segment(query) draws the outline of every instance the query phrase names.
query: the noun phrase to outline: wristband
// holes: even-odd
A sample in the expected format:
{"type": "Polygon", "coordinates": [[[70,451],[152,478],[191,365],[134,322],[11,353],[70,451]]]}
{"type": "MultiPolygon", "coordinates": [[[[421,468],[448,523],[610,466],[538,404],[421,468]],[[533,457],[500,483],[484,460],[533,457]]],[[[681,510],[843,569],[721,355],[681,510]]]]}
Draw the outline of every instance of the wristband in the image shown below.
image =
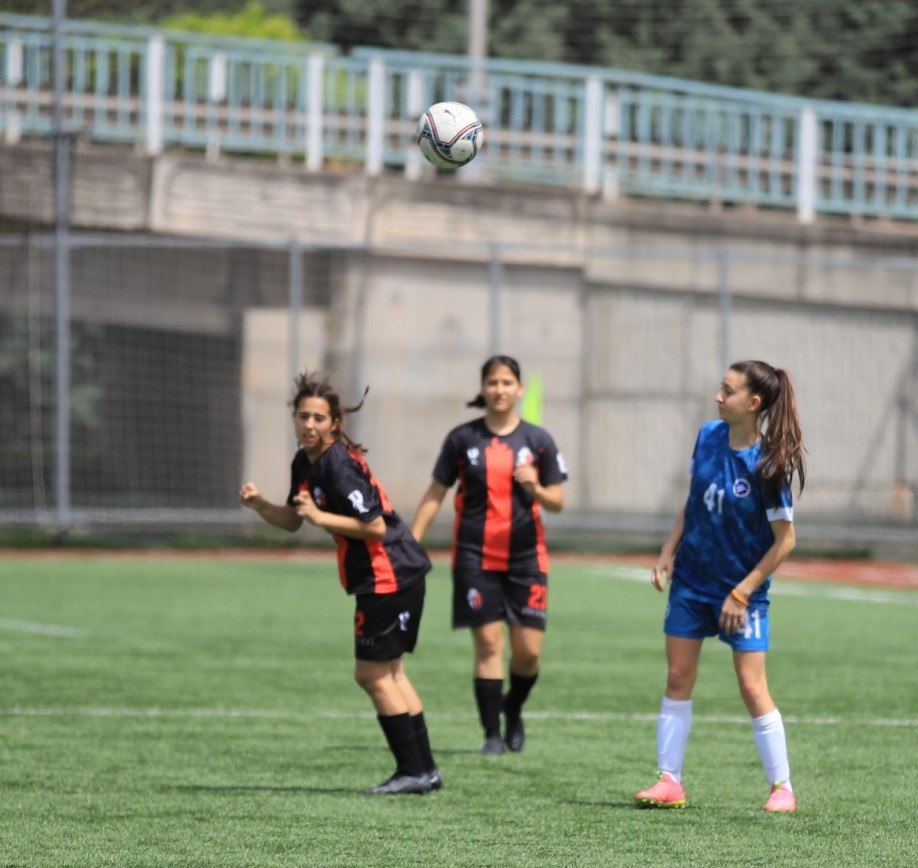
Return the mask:
{"type": "Polygon", "coordinates": [[[750,601],[744,595],[735,588],[733,588],[730,593],[730,596],[735,600],[740,603],[745,607],[748,607],[750,601]]]}

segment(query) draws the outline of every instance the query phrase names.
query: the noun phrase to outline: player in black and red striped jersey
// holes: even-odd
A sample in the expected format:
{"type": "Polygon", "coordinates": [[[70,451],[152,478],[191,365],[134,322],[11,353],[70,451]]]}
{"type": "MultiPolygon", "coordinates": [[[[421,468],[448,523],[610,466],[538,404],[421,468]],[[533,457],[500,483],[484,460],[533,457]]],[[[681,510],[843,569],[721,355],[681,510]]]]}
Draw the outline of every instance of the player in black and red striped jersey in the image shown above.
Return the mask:
{"type": "Polygon", "coordinates": [[[239,492],[242,504],[256,511],[268,524],[293,532],[306,521],[329,532],[336,541],[340,583],[348,594],[355,596],[355,679],[373,702],[380,725],[396,761],[396,771],[387,781],[366,791],[374,795],[426,793],[443,785],[431,752],[422,703],[403,667],[402,656],[415,648],[431,562],[393,508],[363,457],[365,450],[346,435],[343,426],[344,416],[360,409],[362,401],[356,407],[342,407],[339,397],[327,380],[305,374],[296,379],[297,391],[291,404],[299,448],[292,462],[290,490],[286,504],[272,504],[263,498],[254,483],[245,483],[239,492]]]}
{"type": "Polygon", "coordinates": [[[485,738],[481,753],[489,756],[522,749],[526,737],[521,710],[538,677],[546,621],[549,565],[541,509],[558,512],[563,508],[562,484],[567,478],[564,460],[547,430],[522,420],[515,409],[523,389],[519,364],[513,358],[501,355],[486,360],[481,372],[481,392],[468,406],[483,407],[486,415],[456,427],[446,437],[435,465],[432,480],[419,505],[411,529],[416,540],[421,541],[449,489],[458,481],[452,551],[453,599],[453,628],[471,628],[474,650],[474,691],[485,738]],[[504,693],[505,621],[510,627],[509,691],[504,693]],[[500,712],[505,714],[505,736],[500,733],[500,712]]]}

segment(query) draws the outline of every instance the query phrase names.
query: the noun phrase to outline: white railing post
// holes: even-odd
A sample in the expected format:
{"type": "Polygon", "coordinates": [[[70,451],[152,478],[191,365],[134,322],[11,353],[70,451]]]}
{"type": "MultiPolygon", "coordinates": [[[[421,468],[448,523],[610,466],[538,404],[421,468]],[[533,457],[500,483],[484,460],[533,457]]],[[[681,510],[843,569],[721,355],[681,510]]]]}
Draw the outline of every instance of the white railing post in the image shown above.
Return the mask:
{"type": "Polygon", "coordinates": [[[325,59],[319,54],[308,57],[306,96],[306,148],[305,163],[307,171],[316,172],[321,170],[324,164],[323,137],[324,115],[324,81],[325,59]]]}
{"type": "Polygon", "coordinates": [[[148,40],[146,54],[147,87],[145,113],[146,125],[146,149],[148,154],[157,155],[163,151],[164,58],[165,54],[164,39],[159,35],[154,35],[148,40]]]}
{"type": "Polygon", "coordinates": [[[222,102],[226,99],[227,91],[227,59],[225,54],[219,53],[212,56],[210,60],[208,74],[208,99],[210,103],[218,103],[222,102]]]}
{"type": "Polygon", "coordinates": [[[13,39],[8,43],[7,50],[5,72],[5,80],[7,86],[14,87],[22,83],[24,76],[23,53],[23,46],[21,40],[13,39]]]}
{"type": "Polygon", "coordinates": [[[585,80],[584,101],[583,149],[583,187],[585,192],[592,194],[599,191],[601,183],[602,143],[604,134],[603,85],[601,79],[595,76],[590,76],[585,80]]]}
{"type": "MultiPolygon", "coordinates": [[[[420,70],[412,70],[407,77],[407,88],[405,110],[409,119],[417,120],[426,108],[423,104],[423,90],[424,78],[420,70]]],[[[414,147],[409,147],[406,154],[405,171],[405,177],[410,180],[417,180],[421,175],[423,160],[419,150],[414,147]]],[[[412,139],[415,133],[412,129],[412,139]]]]}
{"type": "Polygon", "coordinates": [[[384,62],[381,58],[375,57],[370,60],[368,73],[367,120],[367,131],[365,173],[372,176],[380,174],[383,166],[386,112],[385,85],[386,70],[384,62]]]}
{"type": "Polygon", "coordinates": [[[811,224],[815,218],[818,148],[818,127],[815,109],[806,105],[801,111],[798,122],[799,132],[797,163],[797,215],[800,223],[811,224]]]}

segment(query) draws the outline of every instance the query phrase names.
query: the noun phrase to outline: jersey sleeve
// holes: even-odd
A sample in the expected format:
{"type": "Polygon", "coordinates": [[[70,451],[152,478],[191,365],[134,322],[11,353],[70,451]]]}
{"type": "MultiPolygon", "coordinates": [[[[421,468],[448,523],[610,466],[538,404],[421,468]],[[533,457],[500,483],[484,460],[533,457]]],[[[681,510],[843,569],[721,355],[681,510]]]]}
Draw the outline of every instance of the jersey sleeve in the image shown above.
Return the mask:
{"type": "Polygon", "coordinates": [[[452,487],[458,478],[461,451],[460,434],[459,429],[455,429],[446,436],[432,472],[433,478],[448,488],[452,487]]]}
{"type": "Polygon", "coordinates": [[[544,429],[540,429],[540,443],[538,455],[539,475],[541,485],[553,485],[562,483],[568,479],[567,467],[563,455],[558,448],[553,439],[544,429]]]}
{"type": "Polygon", "coordinates": [[[299,492],[303,484],[307,477],[307,470],[304,464],[303,455],[300,451],[297,451],[291,464],[291,473],[290,486],[286,502],[287,506],[295,506],[294,498],[299,492]]]}
{"type": "Polygon", "coordinates": [[[363,522],[368,523],[384,513],[379,491],[356,461],[348,457],[337,466],[334,481],[334,495],[335,511],[343,515],[357,518],[363,522]]]}
{"type": "Polygon", "coordinates": [[[793,501],[791,484],[786,480],[782,480],[780,483],[768,484],[763,485],[763,502],[766,512],[766,516],[769,522],[780,521],[793,522],[793,501]]]}

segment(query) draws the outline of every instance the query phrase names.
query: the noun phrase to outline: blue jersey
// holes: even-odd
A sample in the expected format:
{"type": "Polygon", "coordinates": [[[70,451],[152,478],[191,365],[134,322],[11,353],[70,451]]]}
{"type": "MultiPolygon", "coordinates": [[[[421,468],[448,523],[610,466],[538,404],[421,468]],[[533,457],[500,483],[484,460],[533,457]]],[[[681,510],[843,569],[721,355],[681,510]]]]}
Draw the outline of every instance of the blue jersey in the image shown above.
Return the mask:
{"type": "MultiPolygon", "coordinates": [[[[760,444],[740,450],[733,450],[728,443],[729,427],[724,421],[712,421],[701,427],[692,457],[690,490],[685,507],[684,533],[676,554],[672,583],[681,585],[699,599],[718,604],[754,568],[775,541],[770,522],[777,520],[793,521],[793,504],[790,486],[786,480],[763,480],[758,472],[761,456],[760,444]]],[[[751,596],[754,601],[766,601],[771,576],[751,596]]]]}

